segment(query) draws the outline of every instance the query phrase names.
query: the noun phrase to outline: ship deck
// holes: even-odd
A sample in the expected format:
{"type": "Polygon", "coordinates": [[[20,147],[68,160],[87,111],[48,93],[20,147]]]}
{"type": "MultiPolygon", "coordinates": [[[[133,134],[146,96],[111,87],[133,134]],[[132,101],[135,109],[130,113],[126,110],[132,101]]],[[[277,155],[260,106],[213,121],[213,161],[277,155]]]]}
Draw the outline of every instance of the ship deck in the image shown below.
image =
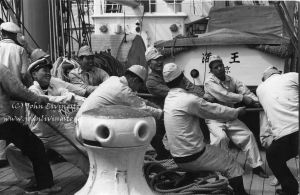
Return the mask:
{"type": "MultiPolygon", "coordinates": [[[[62,163],[52,164],[51,166],[54,175],[55,183],[62,186],[63,190],[56,195],[70,195],[75,193],[85,184],[85,180],[79,169],[75,167],[69,163],[65,162],[60,162],[62,163]]],[[[245,170],[244,179],[244,184],[246,189],[249,194],[254,195],[275,195],[275,190],[281,186],[270,186],[271,176],[267,179],[261,178],[256,175],[253,175],[250,167],[246,163],[246,158],[244,154],[236,149],[232,149],[231,152],[234,157],[241,163],[245,170]]],[[[18,182],[12,170],[9,166],[0,169],[0,195],[18,195],[22,194],[22,183],[18,182]]],[[[294,158],[288,161],[288,165],[295,176],[299,175],[299,158],[294,158]]],[[[262,165],[268,173],[271,174],[270,170],[267,164],[262,165]]],[[[265,162],[265,152],[261,150],[262,157],[265,162]]]]}

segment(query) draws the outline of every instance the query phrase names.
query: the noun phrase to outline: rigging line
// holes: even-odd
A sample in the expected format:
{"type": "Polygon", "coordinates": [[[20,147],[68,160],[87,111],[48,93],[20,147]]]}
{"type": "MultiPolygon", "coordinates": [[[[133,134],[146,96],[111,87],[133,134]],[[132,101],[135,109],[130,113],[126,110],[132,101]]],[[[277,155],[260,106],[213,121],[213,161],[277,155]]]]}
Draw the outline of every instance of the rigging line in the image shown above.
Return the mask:
{"type": "MultiPolygon", "coordinates": [[[[85,30],[86,32],[85,27],[86,27],[85,25],[84,18],[82,18],[82,11],[81,7],[80,2],[79,0],[76,0],[77,7],[78,13],[79,26],[79,28],[81,23],[82,27],[82,32],[80,36],[81,37],[83,33],[86,33],[85,30]]],[[[83,43],[80,43],[80,47],[82,44],[83,43]]],[[[83,40],[85,40],[84,38],[83,40]]]]}
{"type": "MultiPolygon", "coordinates": [[[[89,4],[89,0],[87,0],[87,10],[88,22],[90,26],[90,17],[89,13],[90,11],[89,4]]],[[[89,30],[90,30],[90,29],[89,28],[89,30]]]]}
{"type": "Polygon", "coordinates": [[[67,1],[67,11],[68,9],[67,14],[67,26],[68,30],[67,32],[69,36],[68,37],[68,51],[69,49],[68,54],[68,59],[72,58],[71,57],[71,37],[70,39],[71,35],[70,20],[70,14],[71,6],[71,2],[69,1],[67,1]]]}
{"type": "MultiPolygon", "coordinates": [[[[204,72],[203,81],[202,85],[204,86],[204,84],[206,77],[206,73],[207,69],[206,64],[206,55],[205,57],[204,60],[204,72]]],[[[208,53],[207,52],[207,46],[205,46],[205,55],[208,53]]]]}
{"type": "Polygon", "coordinates": [[[90,13],[89,0],[87,0],[87,13],[89,28],[88,27],[89,39],[89,43],[92,48],[91,41],[91,29],[90,16],[89,11],[90,13]]]}
{"type": "Polygon", "coordinates": [[[75,31],[77,40],[78,43],[79,39],[78,36],[79,38],[77,30],[75,29],[77,29],[74,17],[74,14],[72,10],[71,9],[71,14],[72,12],[71,17],[75,31]]]}
{"type": "Polygon", "coordinates": [[[1,6],[2,12],[2,19],[4,15],[6,21],[8,21],[8,18],[6,14],[5,15],[5,11],[3,7],[4,6],[1,6]]]}
{"type": "MultiPolygon", "coordinates": [[[[83,15],[82,16],[84,21],[86,33],[86,41],[87,41],[89,46],[91,47],[91,43],[90,32],[89,30],[90,26],[88,27],[85,21],[85,13],[86,13],[84,9],[85,3],[85,1],[83,1],[83,6],[82,4],[83,13],[82,11],[83,15]]],[[[87,12],[89,12],[89,8],[88,7],[87,12]]],[[[88,20],[89,22],[89,17],[88,20]]]]}
{"type": "MultiPolygon", "coordinates": [[[[26,20],[24,18],[24,12],[21,10],[24,10],[24,5],[22,0],[21,2],[21,6],[20,10],[22,21],[26,20]]],[[[22,29],[22,34],[24,34],[24,29],[22,29]]]]}
{"type": "Polygon", "coordinates": [[[51,3],[50,1],[52,0],[48,0],[48,4],[49,12],[48,10],[49,20],[49,30],[50,44],[49,42],[50,46],[50,52],[51,60],[53,60],[54,62],[53,55],[53,36],[52,32],[53,34],[52,30],[53,30],[51,19],[52,18],[51,15],[51,3]]]}
{"type": "Polygon", "coordinates": [[[126,37],[125,23],[125,14],[126,16],[125,12],[125,8],[124,10],[124,42],[126,43],[127,42],[126,37]]]}
{"type": "Polygon", "coordinates": [[[66,1],[62,0],[60,1],[59,2],[59,9],[60,7],[59,14],[60,15],[59,22],[61,27],[60,30],[62,43],[61,47],[62,45],[62,55],[65,57],[66,48],[65,47],[64,32],[64,28],[63,13],[63,3],[66,3],[64,2],[66,1]]]}
{"type": "MultiPolygon", "coordinates": [[[[30,33],[25,26],[21,21],[19,21],[22,26],[25,30],[31,39],[35,44],[39,49],[40,47],[34,39],[30,33]]],[[[7,1],[8,0],[4,0],[7,5],[9,8],[10,10],[11,8],[11,10],[16,17],[16,13],[15,12],[7,1]]]]}

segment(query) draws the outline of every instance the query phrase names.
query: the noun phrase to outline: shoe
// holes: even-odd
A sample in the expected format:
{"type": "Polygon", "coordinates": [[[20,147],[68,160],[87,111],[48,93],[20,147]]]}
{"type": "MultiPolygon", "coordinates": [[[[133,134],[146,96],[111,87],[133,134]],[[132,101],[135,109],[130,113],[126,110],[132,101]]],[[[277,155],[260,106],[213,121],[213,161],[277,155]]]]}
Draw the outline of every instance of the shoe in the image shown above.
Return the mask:
{"type": "Polygon", "coordinates": [[[30,177],[26,179],[23,179],[20,183],[21,187],[27,189],[25,188],[30,188],[37,187],[37,185],[35,177],[30,177]]]}
{"type": "Polygon", "coordinates": [[[274,176],[270,182],[270,185],[273,186],[278,186],[279,184],[279,183],[276,177],[274,176]]]}
{"type": "Polygon", "coordinates": [[[253,168],[252,172],[260,177],[264,178],[268,178],[269,177],[266,173],[262,168],[263,167],[258,166],[260,167],[253,168]]]}
{"type": "Polygon", "coordinates": [[[59,186],[57,186],[53,185],[52,187],[43,189],[38,189],[36,185],[25,188],[24,193],[26,195],[48,195],[59,192],[63,189],[59,186]]]}
{"type": "Polygon", "coordinates": [[[1,160],[0,161],[0,168],[3,168],[9,165],[8,161],[5,159],[1,160]]]}
{"type": "Polygon", "coordinates": [[[277,189],[275,192],[276,195],[289,195],[287,193],[282,191],[282,189],[277,189]]]}

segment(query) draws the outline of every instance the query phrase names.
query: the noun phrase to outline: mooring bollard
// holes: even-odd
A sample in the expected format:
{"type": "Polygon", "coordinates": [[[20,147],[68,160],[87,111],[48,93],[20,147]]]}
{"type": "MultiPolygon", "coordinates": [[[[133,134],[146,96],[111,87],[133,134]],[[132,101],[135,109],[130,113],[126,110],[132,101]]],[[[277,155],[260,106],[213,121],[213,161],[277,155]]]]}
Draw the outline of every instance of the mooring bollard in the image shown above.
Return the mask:
{"type": "Polygon", "coordinates": [[[142,171],[144,160],[144,155],[156,130],[155,120],[151,115],[146,112],[125,106],[108,106],[86,111],[77,120],[76,130],[77,138],[83,142],[89,156],[90,166],[89,177],[84,187],[75,194],[77,195],[146,195],[156,194],[148,187],[142,171]]]}

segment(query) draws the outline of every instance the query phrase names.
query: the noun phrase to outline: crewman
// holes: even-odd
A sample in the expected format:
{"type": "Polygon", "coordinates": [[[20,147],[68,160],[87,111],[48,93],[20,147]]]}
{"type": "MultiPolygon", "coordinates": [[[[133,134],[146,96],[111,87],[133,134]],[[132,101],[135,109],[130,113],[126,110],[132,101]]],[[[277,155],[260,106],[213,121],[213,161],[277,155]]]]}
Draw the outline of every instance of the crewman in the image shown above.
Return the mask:
{"type": "MultiPolygon", "coordinates": [[[[268,176],[262,168],[261,166],[263,163],[258,146],[256,142],[255,138],[252,133],[249,129],[244,123],[237,119],[233,120],[219,119],[207,119],[206,122],[210,132],[210,140],[212,145],[218,146],[224,149],[224,150],[228,150],[228,144],[230,139],[231,141],[243,150],[246,154],[248,162],[253,169],[253,173],[258,175],[264,178],[268,178],[268,176]]],[[[210,96],[215,100],[214,102],[233,108],[235,103],[243,102],[247,105],[252,105],[256,106],[258,103],[258,98],[241,82],[237,80],[232,77],[225,74],[225,70],[224,65],[222,59],[218,56],[214,55],[210,57],[209,64],[210,71],[209,76],[205,82],[204,87],[206,96],[210,96]]]]}
{"type": "MultiPolygon", "coordinates": [[[[0,26],[2,40],[0,42],[0,54],[1,64],[9,68],[9,69],[13,75],[14,76],[20,81],[24,84],[28,86],[27,80],[26,82],[25,80],[25,75],[28,64],[28,59],[27,54],[24,48],[18,43],[17,39],[17,35],[21,30],[15,23],[11,22],[3,22],[0,26]]],[[[0,141],[0,167],[4,167],[4,166],[8,165],[8,163],[5,156],[5,149],[6,145],[5,141],[1,140],[0,141]]]]}
{"type": "MultiPolygon", "coordinates": [[[[78,142],[75,137],[75,126],[73,121],[54,121],[58,130],[74,143],[81,152],[77,151],[66,139],[57,133],[45,122],[29,109],[27,111],[27,118],[30,122],[30,130],[34,133],[43,141],[46,149],[51,149],[55,151],[68,161],[80,169],[86,177],[89,171],[89,162],[84,147],[80,144],[78,142]],[[66,122],[69,126],[65,126],[66,122]]],[[[29,90],[38,95],[48,97],[51,102],[74,104],[83,102],[85,98],[78,96],[59,85],[55,83],[51,82],[51,77],[50,70],[52,66],[51,62],[47,59],[48,55],[46,55],[30,64],[28,71],[33,78],[34,81],[29,90]]],[[[15,174],[19,180],[27,180],[28,184],[34,185],[35,183],[31,164],[28,158],[22,154],[22,152],[14,146],[12,145],[7,147],[6,152],[7,158],[15,174]]]]}
{"type": "Polygon", "coordinates": [[[277,189],[275,194],[284,195],[297,195],[299,187],[297,180],[290,171],[286,163],[290,159],[295,157],[298,155],[299,121],[299,90],[298,73],[293,72],[282,74],[277,68],[273,66],[266,69],[263,74],[263,82],[258,87],[256,92],[260,102],[266,114],[270,127],[268,133],[261,132],[261,137],[269,144],[265,144],[267,148],[266,155],[267,161],[270,168],[281,185],[282,189],[277,189]]]}
{"type": "MultiPolygon", "coordinates": [[[[59,78],[55,77],[52,74],[50,81],[51,84],[55,86],[59,86],[62,88],[64,88],[73,93],[77,95],[85,97],[89,95],[88,94],[87,90],[76,85],[66,82],[59,78]]],[[[46,53],[46,52],[39,48],[37,48],[33,50],[30,56],[31,60],[31,62],[34,62],[42,58],[45,58],[47,61],[51,62],[50,55],[46,53]]]]}
{"type": "MultiPolygon", "coordinates": [[[[149,92],[154,95],[160,100],[164,101],[164,99],[169,91],[169,89],[165,82],[163,78],[162,72],[164,63],[164,58],[160,51],[154,47],[153,46],[148,48],[147,49],[145,53],[147,64],[150,69],[146,83],[146,86],[149,92]]],[[[184,78],[186,83],[186,87],[185,87],[189,92],[194,93],[201,97],[204,95],[204,90],[199,86],[194,86],[185,76],[184,78]]]]}
{"type": "Polygon", "coordinates": [[[17,78],[20,81],[24,83],[24,79],[28,66],[28,60],[27,53],[23,47],[18,43],[17,38],[17,34],[22,31],[21,30],[15,23],[11,22],[3,22],[0,27],[1,31],[2,39],[0,42],[0,55],[1,63],[5,66],[9,68],[9,69],[17,78]]]}
{"type": "MultiPolygon", "coordinates": [[[[116,105],[121,105],[130,106],[144,110],[152,114],[152,116],[158,120],[162,118],[163,114],[162,110],[157,106],[152,103],[137,96],[135,92],[140,90],[144,83],[147,75],[147,71],[143,66],[139,65],[133,65],[127,69],[124,76],[120,77],[112,76],[100,85],[85,101],[80,108],[78,112],[76,117],[78,117],[85,111],[103,106],[116,105]]],[[[156,151],[159,158],[164,157],[164,155],[169,153],[164,147],[161,139],[160,142],[151,142],[151,144],[156,151]]],[[[155,137],[152,139],[156,139],[155,137]]]]}
{"type": "Polygon", "coordinates": [[[94,54],[91,50],[89,46],[85,45],[80,48],[78,54],[79,61],[80,67],[74,69],[69,72],[69,78],[71,83],[83,88],[87,91],[88,95],[92,93],[99,85],[100,84],[109,78],[109,77],[108,73],[103,70],[102,69],[95,66],[94,58],[94,54]]]}
{"type": "MultiPolygon", "coordinates": [[[[169,87],[166,84],[163,78],[162,69],[163,71],[164,58],[162,54],[159,50],[152,46],[152,47],[147,48],[146,52],[145,53],[147,64],[150,69],[150,71],[147,78],[146,85],[147,88],[149,92],[150,93],[156,97],[150,99],[150,100],[163,108],[164,100],[167,95],[169,91],[169,87]]],[[[202,87],[194,85],[185,77],[184,76],[185,84],[186,84],[185,88],[189,93],[193,93],[201,97],[204,95],[204,91],[202,87]]],[[[200,124],[204,134],[206,140],[209,140],[209,132],[204,120],[204,119],[199,118],[200,124]]],[[[160,130],[158,133],[162,135],[159,135],[163,138],[165,131],[163,121],[159,121],[158,120],[157,125],[160,130]]]]}
{"type": "Polygon", "coordinates": [[[38,192],[46,194],[50,194],[52,192],[57,192],[62,189],[58,186],[54,186],[52,172],[46,155],[44,146],[40,139],[36,135],[32,133],[29,127],[17,121],[22,119],[15,118],[12,112],[12,108],[10,102],[13,98],[23,101],[33,103],[37,103],[45,106],[49,101],[48,97],[38,96],[31,92],[27,90],[25,86],[14,76],[6,66],[0,64],[0,140],[5,140],[9,143],[12,143],[21,150],[23,154],[28,156],[32,163],[33,168],[35,177],[37,184],[34,188],[26,189],[27,192],[38,192]]]}
{"type": "Polygon", "coordinates": [[[243,107],[235,109],[218,104],[207,102],[202,98],[190,93],[185,90],[185,84],[183,72],[179,66],[173,63],[167,63],[163,69],[163,76],[166,83],[170,90],[165,100],[164,109],[164,119],[167,137],[171,153],[176,164],[181,168],[191,171],[219,171],[223,172],[225,176],[229,178],[229,183],[234,190],[235,194],[240,195],[246,195],[242,179],[243,170],[241,166],[225,151],[220,148],[205,144],[203,134],[199,124],[199,118],[234,120],[245,111],[243,107]]]}

